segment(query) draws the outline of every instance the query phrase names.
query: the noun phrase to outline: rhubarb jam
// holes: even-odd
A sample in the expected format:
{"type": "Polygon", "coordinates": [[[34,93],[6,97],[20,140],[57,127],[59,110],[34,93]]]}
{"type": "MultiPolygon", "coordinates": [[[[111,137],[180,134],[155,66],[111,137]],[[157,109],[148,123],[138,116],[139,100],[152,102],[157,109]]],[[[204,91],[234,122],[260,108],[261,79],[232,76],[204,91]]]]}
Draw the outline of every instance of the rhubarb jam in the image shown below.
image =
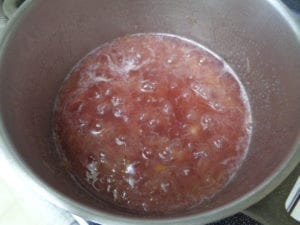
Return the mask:
{"type": "Polygon", "coordinates": [[[130,210],[147,214],[155,213],[164,214],[195,207],[212,197],[226,186],[237,172],[246,155],[251,135],[251,117],[248,99],[243,87],[231,68],[221,58],[202,46],[190,40],[168,34],[136,34],[119,38],[102,45],[83,58],[73,69],[64,82],[56,101],[54,112],[54,134],[57,147],[67,168],[79,183],[97,198],[130,210]]]}

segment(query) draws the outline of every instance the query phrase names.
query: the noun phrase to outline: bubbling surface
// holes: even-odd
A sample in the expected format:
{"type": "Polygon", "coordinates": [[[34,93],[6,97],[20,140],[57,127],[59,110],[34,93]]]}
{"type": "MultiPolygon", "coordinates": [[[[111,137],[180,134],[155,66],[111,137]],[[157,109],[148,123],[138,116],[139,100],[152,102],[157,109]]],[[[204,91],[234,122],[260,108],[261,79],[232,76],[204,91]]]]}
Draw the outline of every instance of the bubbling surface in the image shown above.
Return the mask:
{"type": "Polygon", "coordinates": [[[196,207],[222,190],[236,174],[246,155],[251,135],[251,117],[249,103],[243,87],[229,66],[213,53],[195,42],[176,36],[164,34],[136,34],[119,38],[102,45],[90,53],[77,64],[64,82],[56,101],[54,112],[54,135],[57,147],[67,168],[80,184],[96,197],[126,209],[146,214],[165,214],[196,207]]]}

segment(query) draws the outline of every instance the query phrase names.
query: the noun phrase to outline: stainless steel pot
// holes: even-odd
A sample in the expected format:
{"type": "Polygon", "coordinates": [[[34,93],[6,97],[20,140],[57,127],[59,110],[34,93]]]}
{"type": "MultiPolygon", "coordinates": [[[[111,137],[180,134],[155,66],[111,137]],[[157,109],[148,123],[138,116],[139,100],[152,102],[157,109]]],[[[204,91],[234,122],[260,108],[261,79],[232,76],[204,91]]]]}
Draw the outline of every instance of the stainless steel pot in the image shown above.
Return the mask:
{"type": "Polygon", "coordinates": [[[24,180],[56,205],[87,219],[111,225],[116,224],[203,224],[228,216],[244,209],[259,201],[281,183],[300,160],[300,29],[280,1],[272,0],[255,0],[251,1],[229,0],[224,1],[212,0],[149,0],[145,1],[131,0],[63,0],[32,0],[26,2],[9,23],[0,48],[0,134],[3,140],[2,152],[7,160],[22,174],[24,180]],[[250,98],[254,122],[254,131],[248,156],[237,176],[226,189],[210,202],[198,208],[167,217],[144,217],[119,210],[105,203],[100,203],[82,191],[64,171],[56,154],[51,139],[51,115],[54,99],[64,77],[75,63],[88,52],[100,44],[126,34],[141,32],[161,32],[181,35],[199,42],[223,57],[234,69],[243,83],[250,98]]]}

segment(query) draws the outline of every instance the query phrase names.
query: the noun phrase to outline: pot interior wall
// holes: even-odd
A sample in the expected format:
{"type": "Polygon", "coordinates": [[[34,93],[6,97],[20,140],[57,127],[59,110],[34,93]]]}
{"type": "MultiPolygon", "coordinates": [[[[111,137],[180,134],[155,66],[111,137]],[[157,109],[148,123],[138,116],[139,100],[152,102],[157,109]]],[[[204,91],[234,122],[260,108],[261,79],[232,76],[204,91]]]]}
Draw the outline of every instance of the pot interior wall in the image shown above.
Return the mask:
{"type": "Polygon", "coordinates": [[[90,50],[103,43],[125,34],[145,32],[161,32],[181,35],[194,40],[206,46],[224,58],[234,69],[244,85],[249,96],[253,113],[254,131],[248,156],[236,178],[225,190],[205,205],[184,214],[190,214],[219,207],[239,198],[261,184],[281,166],[292,152],[300,127],[300,78],[299,74],[300,68],[299,58],[300,50],[298,39],[288,24],[272,5],[267,1],[256,0],[250,1],[229,0],[225,1],[212,0],[208,1],[193,0],[183,1],[164,0],[160,1],[150,0],[146,1],[130,0],[92,0],[88,1],[76,0],[61,0],[41,1],[31,1],[32,7],[25,10],[23,15],[14,22],[9,36],[5,41],[5,46],[0,65],[0,103],[2,119],[9,138],[14,145],[18,156],[33,173],[58,192],[93,208],[120,213],[118,209],[110,207],[105,203],[99,204],[79,188],[62,169],[51,140],[51,114],[55,97],[63,79],[74,64],[90,50]]]}

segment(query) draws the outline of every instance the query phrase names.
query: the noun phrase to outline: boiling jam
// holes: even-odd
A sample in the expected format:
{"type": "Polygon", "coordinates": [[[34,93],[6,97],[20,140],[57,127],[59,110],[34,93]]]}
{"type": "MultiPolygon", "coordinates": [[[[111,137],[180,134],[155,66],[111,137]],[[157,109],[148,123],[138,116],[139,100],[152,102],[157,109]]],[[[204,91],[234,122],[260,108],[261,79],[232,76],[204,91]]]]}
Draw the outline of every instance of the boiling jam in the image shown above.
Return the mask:
{"type": "Polygon", "coordinates": [[[64,82],[56,101],[54,112],[54,134],[58,149],[67,168],[86,189],[98,198],[127,209],[144,213],[167,213],[195,207],[212,197],[226,186],[237,172],[246,155],[251,133],[251,117],[249,103],[243,87],[232,70],[221,58],[202,46],[190,40],[168,34],[136,34],[123,37],[102,45],[83,58],[73,69],[64,82]]]}

